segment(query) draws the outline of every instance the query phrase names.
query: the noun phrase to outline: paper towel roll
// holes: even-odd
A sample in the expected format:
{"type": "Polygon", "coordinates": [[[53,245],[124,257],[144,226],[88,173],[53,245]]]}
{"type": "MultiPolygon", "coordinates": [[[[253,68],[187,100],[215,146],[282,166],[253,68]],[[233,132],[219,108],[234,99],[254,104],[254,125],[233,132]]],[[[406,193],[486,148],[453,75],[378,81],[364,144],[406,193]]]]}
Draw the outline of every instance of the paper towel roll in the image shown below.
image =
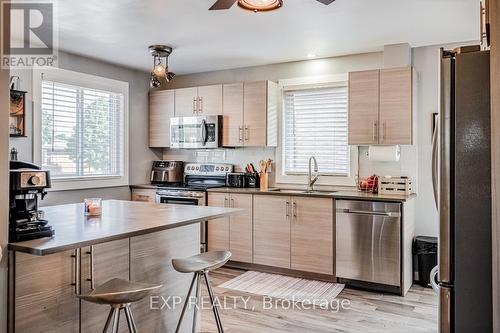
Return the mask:
{"type": "Polygon", "coordinates": [[[370,161],[387,162],[395,162],[399,161],[400,157],[400,145],[394,146],[369,146],[368,153],[370,161]]]}

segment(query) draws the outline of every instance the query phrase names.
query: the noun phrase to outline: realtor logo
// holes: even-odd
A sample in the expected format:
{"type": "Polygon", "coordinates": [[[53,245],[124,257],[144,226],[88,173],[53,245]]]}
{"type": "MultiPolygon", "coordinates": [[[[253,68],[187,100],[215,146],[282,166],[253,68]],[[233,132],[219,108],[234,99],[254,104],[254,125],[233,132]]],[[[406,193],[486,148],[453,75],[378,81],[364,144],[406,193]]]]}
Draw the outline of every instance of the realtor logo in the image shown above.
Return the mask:
{"type": "Polygon", "coordinates": [[[1,55],[1,67],[6,68],[29,69],[35,66],[42,66],[57,67],[57,30],[55,24],[55,1],[14,1],[2,2],[1,12],[2,22],[1,32],[2,36],[1,55]]]}

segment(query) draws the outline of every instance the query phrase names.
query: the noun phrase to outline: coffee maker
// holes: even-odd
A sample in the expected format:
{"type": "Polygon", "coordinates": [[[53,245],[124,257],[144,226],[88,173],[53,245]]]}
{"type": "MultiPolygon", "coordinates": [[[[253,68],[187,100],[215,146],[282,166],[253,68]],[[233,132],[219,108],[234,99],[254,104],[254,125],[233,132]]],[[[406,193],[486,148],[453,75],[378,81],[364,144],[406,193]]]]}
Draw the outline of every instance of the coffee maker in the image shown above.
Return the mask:
{"type": "Polygon", "coordinates": [[[9,222],[9,242],[17,242],[46,237],[51,237],[55,234],[53,229],[44,218],[43,211],[38,210],[38,204],[39,196],[42,200],[47,193],[46,189],[51,187],[50,176],[49,171],[43,170],[37,165],[27,162],[14,160],[16,161],[10,161],[10,191],[9,195],[10,199],[9,222]]]}

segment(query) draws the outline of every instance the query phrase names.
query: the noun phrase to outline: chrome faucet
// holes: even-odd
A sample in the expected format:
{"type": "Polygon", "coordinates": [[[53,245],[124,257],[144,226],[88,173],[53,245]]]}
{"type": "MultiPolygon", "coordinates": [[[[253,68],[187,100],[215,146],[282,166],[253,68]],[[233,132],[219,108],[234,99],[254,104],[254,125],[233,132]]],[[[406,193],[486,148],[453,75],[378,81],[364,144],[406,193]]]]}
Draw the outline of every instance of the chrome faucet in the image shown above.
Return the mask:
{"type": "Polygon", "coordinates": [[[318,165],[316,158],[313,156],[311,156],[309,160],[309,164],[308,181],[308,186],[307,191],[313,191],[313,187],[315,183],[318,179],[319,178],[318,165]],[[315,175],[313,179],[312,175],[312,162],[314,162],[314,169],[315,175]]]}

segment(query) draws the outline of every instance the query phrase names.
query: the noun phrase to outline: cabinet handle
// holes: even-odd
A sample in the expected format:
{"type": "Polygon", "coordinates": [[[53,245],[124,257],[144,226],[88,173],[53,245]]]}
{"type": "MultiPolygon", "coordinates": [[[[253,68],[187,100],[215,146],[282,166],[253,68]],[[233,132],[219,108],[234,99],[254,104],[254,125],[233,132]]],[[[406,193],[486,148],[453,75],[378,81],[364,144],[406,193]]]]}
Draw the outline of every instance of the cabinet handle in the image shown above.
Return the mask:
{"type": "Polygon", "coordinates": [[[235,199],[231,198],[231,208],[234,208],[235,207],[234,200],[235,199]]]}
{"type": "Polygon", "coordinates": [[[224,207],[227,208],[228,208],[228,199],[226,196],[224,199],[224,207]]]}
{"type": "Polygon", "coordinates": [[[242,142],[243,140],[243,130],[242,126],[239,126],[239,142],[242,142]]]}
{"type": "Polygon", "coordinates": [[[75,295],[80,295],[81,292],[80,287],[80,260],[81,248],[80,250],[79,248],[74,250],[74,254],[70,256],[74,259],[74,282],[70,284],[75,287],[74,288],[75,295]]]}
{"type": "Polygon", "coordinates": [[[248,141],[249,139],[249,127],[247,126],[245,126],[245,141],[248,141]]]}
{"type": "Polygon", "coordinates": [[[373,140],[376,144],[378,140],[377,139],[377,131],[378,129],[377,122],[375,119],[373,122],[373,140]]]}
{"type": "Polygon", "coordinates": [[[293,203],[293,217],[296,218],[297,218],[297,205],[295,201],[293,203]]]}
{"type": "Polygon", "coordinates": [[[200,114],[203,113],[203,97],[200,97],[198,98],[199,102],[198,109],[200,114]]]}
{"type": "Polygon", "coordinates": [[[286,218],[289,218],[290,216],[289,210],[290,206],[290,204],[287,200],[286,202],[286,218]]]}
{"type": "Polygon", "coordinates": [[[196,114],[197,112],[197,98],[195,97],[193,97],[193,114],[196,114]]]}
{"type": "Polygon", "coordinates": [[[86,252],[89,256],[90,277],[86,280],[90,282],[90,286],[91,290],[94,290],[95,288],[95,281],[94,262],[94,247],[92,246],[90,246],[90,251],[86,252]]]}

